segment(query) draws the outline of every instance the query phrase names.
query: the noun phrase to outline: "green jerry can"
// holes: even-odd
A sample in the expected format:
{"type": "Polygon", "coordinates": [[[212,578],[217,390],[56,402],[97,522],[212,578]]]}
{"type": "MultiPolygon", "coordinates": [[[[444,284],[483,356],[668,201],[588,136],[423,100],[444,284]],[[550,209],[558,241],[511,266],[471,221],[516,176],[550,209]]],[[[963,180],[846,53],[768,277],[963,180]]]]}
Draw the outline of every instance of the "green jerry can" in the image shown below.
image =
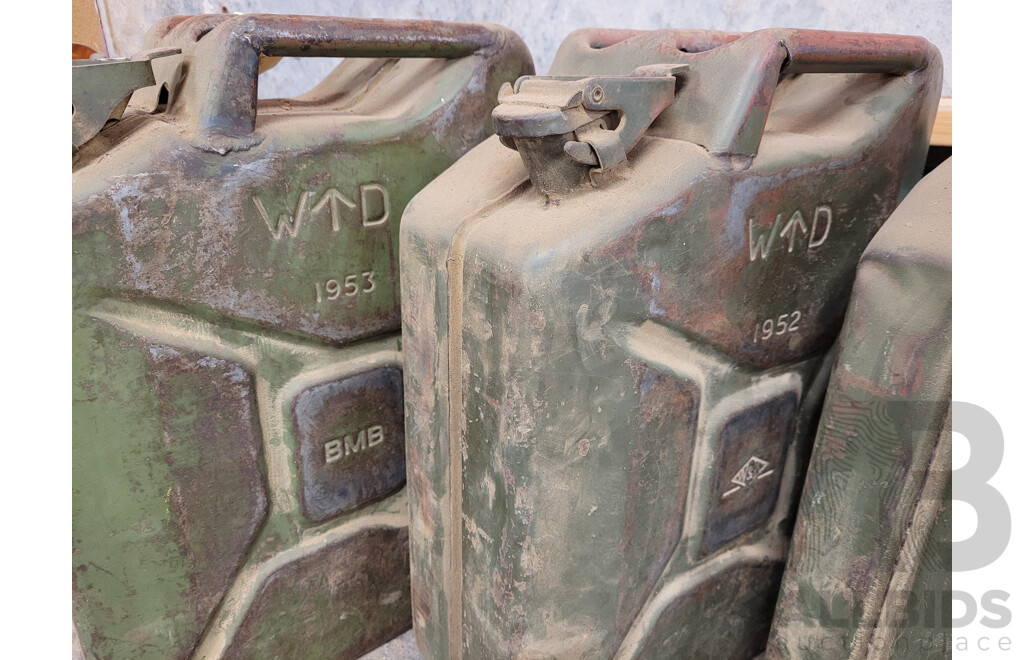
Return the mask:
{"type": "Polygon", "coordinates": [[[951,581],[951,362],[952,160],[947,160],[918,184],[869,244],[859,264],[850,304],[838,342],[838,357],[829,384],[801,500],[766,657],[776,659],[951,658],[951,581]]]}
{"type": "Polygon", "coordinates": [[[73,69],[73,618],[80,650],[88,658],[354,658],[411,626],[397,244],[399,220],[411,196],[493,131],[491,114],[501,84],[533,71],[532,59],[518,35],[494,25],[259,15],[180,17],[164,20],[147,36],[147,51],[129,60],[85,62],[73,69]],[[320,85],[295,99],[257,99],[257,74],[262,60],[285,56],[346,57],[320,85]]]}
{"type": "Polygon", "coordinates": [[[697,31],[582,30],[572,33],[560,47],[549,77],[525,77],[502,89],[494,115],[496,132],[418,194],[405,211],[400,242],[413,621],[417,642],[428,658],[750,658],[765,649],[800,488],[829,371],[828,353],[842,324],[858,258],[870,239],[921,175],[940,90],[941,60],[936,48],[920,38],[771,29],[744,35],[697,31]]]}

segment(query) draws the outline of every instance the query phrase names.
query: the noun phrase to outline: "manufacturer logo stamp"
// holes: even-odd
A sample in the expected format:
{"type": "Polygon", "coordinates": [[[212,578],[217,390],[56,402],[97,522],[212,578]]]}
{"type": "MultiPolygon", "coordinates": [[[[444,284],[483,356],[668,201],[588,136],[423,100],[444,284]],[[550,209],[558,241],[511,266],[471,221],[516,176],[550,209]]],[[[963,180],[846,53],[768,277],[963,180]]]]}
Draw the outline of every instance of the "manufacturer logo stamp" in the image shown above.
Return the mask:
{"type": "Polygon", "coordinates": [[[769,469],[770,463],[756,456],[751,456],[735,475],[732,478],[730,483],[735,484],[735,487],[722,494],[722,500],[743,489],[751,487],[758,481],[769,476],[774,473],[774,469],[769,469]]]}

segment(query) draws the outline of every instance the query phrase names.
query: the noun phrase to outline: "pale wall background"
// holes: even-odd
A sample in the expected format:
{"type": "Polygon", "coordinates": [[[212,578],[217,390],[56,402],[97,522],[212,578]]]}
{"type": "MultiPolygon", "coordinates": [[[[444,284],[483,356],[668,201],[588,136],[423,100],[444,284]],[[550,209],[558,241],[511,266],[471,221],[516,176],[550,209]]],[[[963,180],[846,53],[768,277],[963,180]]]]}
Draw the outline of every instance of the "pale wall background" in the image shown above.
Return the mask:
{"type": "MultiPolygon", "coordinates": [[[[508,26],[521,35],[533,55],[538,73],[546,73],[561,41],[568,32],[582,27],[604,27],[649,29],[674,27],[746,31],[769,27],[785,27],[877,32],[924,36],[939,48],[944,60],[943,96],[952,96],[952,0],[686,0],[619,0],[612,2],[596,0],[523,0],[514,3],[495,0],[390,0],[96,0],[111,56],[127,56],[137,51],[150,24],[167,15],[230,12],[352,16],[372,18],[414,18],[490,22],[508,26]]],[[[283,62],[260,78],[260,97],[291,96],[310,89],[333,68],[334,62],[311,59],[283,62]]]]}

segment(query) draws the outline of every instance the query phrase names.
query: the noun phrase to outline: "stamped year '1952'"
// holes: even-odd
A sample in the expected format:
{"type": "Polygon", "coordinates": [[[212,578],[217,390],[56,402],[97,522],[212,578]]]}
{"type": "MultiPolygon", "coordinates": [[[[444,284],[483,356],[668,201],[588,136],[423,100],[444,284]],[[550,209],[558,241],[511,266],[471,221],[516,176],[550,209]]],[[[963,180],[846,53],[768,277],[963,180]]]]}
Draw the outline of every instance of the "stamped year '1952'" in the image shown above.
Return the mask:
{"type": "Polygon", "coordinates": [[[802,315],[800,311],[794,311],[788,314],[782,314],[777,319],[767,319],[756,325],[753,339],[755,343],[762,343],[776,337],[795,332],[799,329],[799,325],[802,315]]]}
{"type": "Polygon", "coordinates": [[[316,303],[320,303],[324,300],[337,300],[343,296],[349,298],[371,293],[375,288],[374,271],[365,271],[359,274],[346,275],[342,280],[334,279],[329,279],[324,282],[315,282],[316,303]]]}

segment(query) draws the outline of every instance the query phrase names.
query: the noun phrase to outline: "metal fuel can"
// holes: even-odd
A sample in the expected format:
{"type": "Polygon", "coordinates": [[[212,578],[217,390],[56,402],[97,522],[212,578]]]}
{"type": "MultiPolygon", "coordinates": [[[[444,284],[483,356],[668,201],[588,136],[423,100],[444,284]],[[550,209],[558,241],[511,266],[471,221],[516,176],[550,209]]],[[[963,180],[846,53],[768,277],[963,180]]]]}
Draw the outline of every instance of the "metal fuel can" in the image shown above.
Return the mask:
{"type": "Polygon", "coordinates": [[[502,88],[494,115],[495,133],[420,192],[405,210],[400,241],[413,620],[417,643],[427,658],[751,658],[765,649],[803,476],[831,363],[829,352],[842,325],[859,255],[921,175],[941,85],[941,56],[926,40],[911,37],[774,29],[744,34],[680,30],[581,30],[566,37],[547,77],[528,76],[502,88]]]}
{"type": "Polygon", "coordinates": [[[831,376],[799,508],[766,658],[832,659],[837,658],[951,658],[952,652],[950,603],[952,550],[951,463],[952,159],[948,159],[915,187],[869,244],[859,264],[849,309],[838,342],[838,358],[831,376]]]}
{"type": "Polygon", "coordinates": [[[407,203],[421,188],[494,130],[491,114],[500,84],[533,72],[532,58],[517,34],[495,25],[264,15],[165,18],[148,34],[144,52],[124,60],[89,60],[73,68],[73,617],[80,649],[87,658],[355,658],[410,627],[410,611],[397,226],[407,203]],[[258,71],[278,57],[345,57],[320,85],[295,99],[258,99],[258,71]]]}

